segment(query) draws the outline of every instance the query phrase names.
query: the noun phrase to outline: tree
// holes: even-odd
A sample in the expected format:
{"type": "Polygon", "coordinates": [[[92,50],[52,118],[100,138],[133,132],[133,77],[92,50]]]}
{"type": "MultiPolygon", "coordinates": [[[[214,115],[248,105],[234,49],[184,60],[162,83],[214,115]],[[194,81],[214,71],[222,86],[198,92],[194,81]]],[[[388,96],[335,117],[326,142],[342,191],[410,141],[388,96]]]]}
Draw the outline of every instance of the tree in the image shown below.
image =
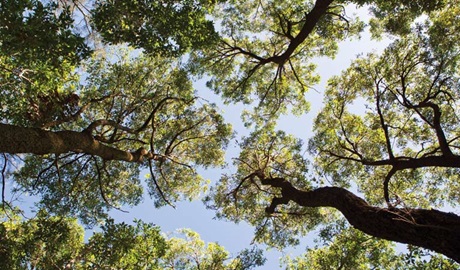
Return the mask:
{"type": "Polygon", "coordinates": [[[12,211],[0,211],[2,222],[0,225],[0,256],[4,269],[63,269],[63,267],[79,254],[79,250],[82,248],[84,231],[75,219],[69,218],[50,217],[46,212],[40,211],[35,218],[24,222],[12,211]]]}
{"type": "Polygon", "coordinates": [[[105,208],[118,207],[122,204],[137,204],[142,198],[142,189],[138,177],[141,169],[148,169],[150,173],[147,183],[151,195],[157,198],[157,205],[172,203],[180,198],[193,198],[203,189],[204,180],[196,172],[196,166],[217,166],[223,163],[223,150],[231,134],[230,127],[225,123],[212,104],[197,101],[185,72],[166,59],[155,59],[140,57],[130,60],[128,54],[125,60],[112,64],[105,59],[96,59],[88,64],[89,74],[85,85],[76,86],[79,100],[69,112],[66,107],[58,106],[48,117],[29,124],[37,127],[13,125],[19,116],[9,114],[12,124],[2,124],[2,135],[5,139],[0,147],[4,153],[32,153],[37,155],[25,157],[22,169],[14,172],[16,181],[32,194],[41,194],[41,206],[54,213],[78,213],[85,223],[93,224],[105,216],[105,208]]]}
{"type": "MultiPolygon", "coordinates": [[[[326,220],[317,207],[332,207],[340,211],[353,227],[375,237],[415,245],[434,250],[458,261],[459,239],[458,231],[459,219],[458,215],[425,208],[442,206],[446,203],[456,205],[458,190],[458,169],[459,164],[457,126],[458,47],[454,41],[458,36],[454,33],[441,39],[439,33],[452,32],[447,23],[458,10],[452,10],[453,2],[434,12],[425,24],[414,25],[411,35],[400,37],[379,57],[372,55],[358,59],[342,75],[329,80],[324,109],[318,114],[315,124],[315,134],[309,143],[310,154],[316,155],[313,166],[316,170],[308,174],[306,162],[302,156],[301,142],[267,125],[252,133],[240,145],[243,150],[235,162],[237,173],[223,177],[209,198],[210,206],[218,211],[218,215],[235,221],[246,220],[258,228],[257,236],[262,241],[280,245],[293,242],[292,236],[305,234],[326,220]],[[347,190],[353,182],[365,194],[366,201],[347,190]],[[348,107],[362,103],[362,113],[351,113],[348,107]],[[266,213],[272,216],[262,218],[264,205],[266,213]],[[325,182],[331,183],[333,187],[324,187],[325,182]]],[[[266,89],[261,85],[263,78],[249,72],[255,88],[266,89]]],[[[318,1],[307,15],[313,14],[316,9],[327,8],[324,1],[318,1]]],[[[259,63],[244,62],[256,69],[260,68],[259,63]]],[[[248,50],[237,50],[241,57],[246,57],[248,50]]],[[[290,80],[276,74],[273,80],[290,80]]],[[[389,7],[376,2],[376,9],[389,7]]],[[[306,54],[311,47],[303,49],[299,54],[306,54]]],[[[286,47],[296,44],[292,39],[286,47]]],[[[246,74],[234,78],[249,78],[246,74]]],[[[289,87],[296,82],[291,80],[289,87]]]]}
{"type": "MultiPolygon", "coordinates": [[[[251,269],[264,263],[264,259],[261,255],[261,251],[256,249],[243,251],[232,259],[226,250],[216,243],[205,244],[194,231],[186,230],[181,232],[186,238],[174,237],[166,238],[155,225],[136,220],[133,225],[122,223],[116,223],[111,219],[106,220],[100,231],[95,233],[84,244],[83,237],[83,229],[75,219],[49,216],[46,212],[42,211],[34,219],[22,220],[16,215],[15,219],[2,223],[0,234],[2,241],[0,252],[3,267],[7,269],[204,269],[251,269]]],[[[7,217],[3,212],[2,218],[7,217]]]]}
{"type": "MultiPolygon", "coordinates": [[[[355,230],[342,225],[337,232],[354,241],[370,236],[429,249],[460,262],[460,217],[456,214],[433,209],[449,205],[458,206],[460,190],[458,171],[460,164],[458,114],[459,9],[457,0],[383,1],[344,0],[222,1],[38,1],[16,0],[0,5],[1,12],[8,15],[1,20],[0,87],[0,150],[3,154],[2,187],[10,177],[17,185],[16,190],[39,196],[38,207],[62,217],[75,216],[89,226],[106,219],[108,209],[138,204],[144,195],[139,173],[147,169],[146,185],[157,206],[172,205],[178,200],[195,198],[207,188],[197,169],[224,165],[224,151],[233,135],[230,125],[226,124],[217,107],[197,96],[192,84],[193,79],[206,76],[209,87],[229,103],[241,102],[249,107],[242,117],[251,133],[239,141],[240,153],[234,160],[235,173],[223,176],[205,197],[206,205],[216,211],[218,217],[237,222],[244,220],[256,227],[255,240],[280,248],[298,243],[298,238],[315,229],[342,222],[335,212],[324,207],[337,209],[355,230]],[[329,80],[325,95],[325,106],[315,119],[313,136],[305,147],[301,140],[275,128],[278,117],[286,113],[303,114],[310,108],[304,94],[321,79],[315,72],[315,58],[336,56],[341,40],[358,37],[365,29],[365,24],[359,17],[351,18],[346,11],[349,4],[368,5],[373,13],[369,29],[376,38],[389,34],[395,40],[383,53],[361,56],[339,75],[329,80]],[[75,20],[83,18],[84,30],[75,20]],[[354,194],[356,189],[363,193],[364,199],[354,194]]],[[[374,265],[384,262],[391,252],[387,242],[378,259],[361,264],[374,265]]],[[[221,250],[212,247],[218,257],[203,260],[204,264],[220,263],[225,256],[221,250]]],[[[334,246],[344,243],[329,237],[330,248],[324,249],[327,254],[335,254],[334,246]]],[[[305,256],[315,261],[315,250],[305,256]]],[[[356,256],[346,262],[360,264],[356,256]]],[[[2,194],[3,206],[10,205],[2,194]]]]}

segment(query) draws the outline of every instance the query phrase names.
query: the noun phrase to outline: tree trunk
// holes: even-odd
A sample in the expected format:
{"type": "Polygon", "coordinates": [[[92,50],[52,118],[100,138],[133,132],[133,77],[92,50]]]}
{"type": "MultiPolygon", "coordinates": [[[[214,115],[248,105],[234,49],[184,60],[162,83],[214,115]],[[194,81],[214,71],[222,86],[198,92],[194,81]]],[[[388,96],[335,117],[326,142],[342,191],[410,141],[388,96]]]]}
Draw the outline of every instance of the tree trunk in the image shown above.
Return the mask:
{"type": "Polygon", "coordinates": [[[98,156],[106,160],[118,160],[130,162],[136,162],[141,161],[143,156],[148,155],[147,151],[142,148],[134,152],[125,151],[105,145],[94,139],[90,133],[85,131],[81,132],[73,131],[59,131],[53,132],[35,128],[17,126],[0,123],[0,152],[14,154],[27,153],[40,155],[47,154],[58,154],[70,152],[85,153],[98,156]]]}
{"type": "Polygon", "coordinates": [[[271,205],[265,210],[269,213],[273,213],[277,205],[286,204],[290,201],[293,201],[299,205],[307,207],[333,207],[340,211],[350,223],[357,229],[365,233],[378,238],[409,244],[425,248],[442,254],[460,263],[460,216],[452,213],[448,213],[435,210],[417,209],[412,209],[382,208],[370,206],[367,202],[350,192],[342,188],[334,187],[325,187],[310,191],[304,191],[294,188],[287,180],[280,178],[261,179],[261,180],[264,185],[268,185],[282,189],[282,197],[273,199],[271,205]]]}

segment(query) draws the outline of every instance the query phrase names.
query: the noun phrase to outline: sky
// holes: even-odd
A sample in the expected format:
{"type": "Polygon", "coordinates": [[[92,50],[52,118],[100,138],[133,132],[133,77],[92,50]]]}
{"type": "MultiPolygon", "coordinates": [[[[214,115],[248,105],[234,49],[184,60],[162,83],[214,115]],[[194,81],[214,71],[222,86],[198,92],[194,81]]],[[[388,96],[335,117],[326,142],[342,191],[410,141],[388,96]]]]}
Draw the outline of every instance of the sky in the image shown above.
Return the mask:
{"type": "MultiPolygon", "coordinates": [[[[181,228],[189,228],[199,233],[204,242],[217,242],[224,247],[234,256],[243,249],[249,247],[254,236],[254,228],[244,223],[235,224],[221,220],[214,219],[214,212],[205,208],[204,204],[200,201],[176,203],[176,210],[169,206],[159,209],[155,209],[152,201],[145,197],[144,203],[132,209],[126,209],[129,213],[113,210],[110,215],[117,221],[131,223],[134,218],[141,219],[146,222],[151,222],[160,226],[163,232],[172,233],[181,228]]],[[[317,70],[321,76],[321,82],[306,94],[312,108],[309,113],[298,117],[290,115],[282,116],[278,122],[278,128],[296,136],[306,141],[312,134],[313,120],[323,103],[323,95],[328,77],[339,75],[342,70],[348,67],[352,60],[356,58],[358,54],[366,54],[370,52],[380,52],[389,44],[390,40],[376,41],[371,41],[369,35],[365,33],[360,40],[346,41],[339,44],[339,52],[335,59],[320,58],[315,61],[318,65],[317,70]]],[[[216,103],[223,109],[223,114],[227,122],[231,123],[237,132],[237,138],[249,133],[243,125],[239,115],[244,106],[240,105],[223,105],[218,97],[205,87],[204,80],[195,83],[199,96],[216,103]]],[[[302,240],[300,245],[295,248],[291,248],[282,252],[274,250],[265,253],[267,260],[266,264],[259,269],[281,269],[279,258],[287,254],[294,256],[302,254],[308,246],[313,247],[312,235],[309,235],[302,240]]],[[[226,169],[215,169],[202,172],[203,176],[213,182],[217,181],[222,173],[231,173],[231,168],[226,169]]],[[[234,145],[229,146],[227,153],[227,162],[231,164],[231,157],[236,157],[238,152],[234,145]]],[[[356,12],[361,16],[368,17],[366,7],[355,11],[351,10],[349,14],[356,12]]]]}

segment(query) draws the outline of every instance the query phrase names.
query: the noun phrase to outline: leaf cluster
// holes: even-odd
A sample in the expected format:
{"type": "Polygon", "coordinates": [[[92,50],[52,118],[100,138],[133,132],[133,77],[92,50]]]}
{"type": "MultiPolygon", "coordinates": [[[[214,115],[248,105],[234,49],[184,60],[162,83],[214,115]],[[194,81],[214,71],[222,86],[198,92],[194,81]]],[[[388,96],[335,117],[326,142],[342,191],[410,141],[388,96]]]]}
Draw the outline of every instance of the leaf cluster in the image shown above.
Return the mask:
{"type": "Polygon", "coordinates": [[[181,55],[187,52],[191,49],[197,49],[207,47],[213,44],[217,40],[218,35],[214,29],[213,22],[207,19],[206,16],[213,8],[215,1],[205,0],[198,1],[194,0],[181,1],[169,0],[156,1],[136,0],[125,1],[113,0],[108,1],[96,1],[95,7],[92,11],[92,22],[95,28],[101,35],[105,43],[112,44],[127,43],[136,48],[141,48],[150,54],[155,54],[169,56],[176,56],[181,55]]]}

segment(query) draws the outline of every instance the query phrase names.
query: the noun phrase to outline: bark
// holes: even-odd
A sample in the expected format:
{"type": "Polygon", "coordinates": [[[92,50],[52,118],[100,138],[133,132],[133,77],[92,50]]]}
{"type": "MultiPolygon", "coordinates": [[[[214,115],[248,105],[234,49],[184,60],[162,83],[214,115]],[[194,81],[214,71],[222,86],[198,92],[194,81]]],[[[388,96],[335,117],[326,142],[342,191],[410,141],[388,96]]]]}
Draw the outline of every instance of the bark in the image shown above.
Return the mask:
{"type": "Polygon", "coordinates": [[[85,153],[98,156],[105,160],[118,160],[130,162],[140,162],[145,157],[152,155],[142,148],[134,152],[124,151],[101,143],[93,138],[90,132],[85,131],[81,132],[75,131],[55,131],[57,132],[48,131],[37,128],[23,127],[5,124],[0,124],[0,152],[14,154],[27,153],[40,155],[47,154],[59,154],[71,152],[85,153]]]}
{"type": "MultiPolygon", "coordinates": [[[[286,37],[290,39],[289,45],[283,53],[279,54],[266,58],[260,56],[255,53],[246,50],[240,47],[234,46],[224,41],[224,44],[230,48],[231,48],[231,51],[235,51],[240,54],[246,55],[253,59],[257,60],[258,64],[256,65],[256,69],[263,65],[270,63],[275,63],[282,66],[289,60],[296,50],[309,36],[313,31],[320,20],[326,13],[330,6],[334,0],[317,0],[314,6],[310,12],[306,14],[304,19],[305,23],[295,37],[290,34],[292,33],[286,33],[286,37]]],[[[233,57],[233,53],[229,55],[233,57]]]]}
{"type": "Polygon", "coordinates": [[[286,50],[282,55],[278,56],[280,59],[272,58],[272,62],[283,63],[287,61],[298,47],[301,45],[312,32],[319,21],[322,17],[327,11],[330,5],[332,4],[333,0],[317,0],[312,10],[307,14],[306,13],[305,23],[302,28],[298,34],[291,42],[286,50]]]}
{"type": "Polygon", "coordinates": [[[342,188],[334,187],[326,187],[320,188],[310,191],[304,191],[297,189],[284,179],[280,178],[266,178],[259,176],[264,185],[281,188],[282,192],[282,197],[274,198],[270,206],[266,208],[267,213],[273,213],[278,205],[283,204],[287,204],[290,200],[301,206],[308,207],[332,207],[338,210],[342,213],[352,226],[365,233],[375,237],[392,241],[409,244],[425,248],[442,254],[460,263],[460,216],[452,213],[448,213],[435,210],[419,209],[412,209],[382,208],[371,206],[365,201],[352,193],[342,188]]]}

